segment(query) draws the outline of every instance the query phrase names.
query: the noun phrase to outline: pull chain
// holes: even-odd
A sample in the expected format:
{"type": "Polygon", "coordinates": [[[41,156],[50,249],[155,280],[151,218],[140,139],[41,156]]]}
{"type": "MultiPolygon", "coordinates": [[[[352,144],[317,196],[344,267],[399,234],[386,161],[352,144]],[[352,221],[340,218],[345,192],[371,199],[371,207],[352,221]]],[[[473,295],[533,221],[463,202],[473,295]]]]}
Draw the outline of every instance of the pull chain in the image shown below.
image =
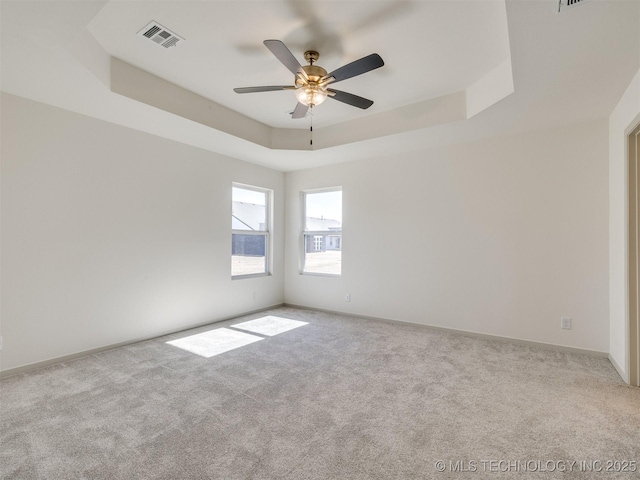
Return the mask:
{"type": "Polygon", "coordinates": [[[309,110],[310,112],[310,145],[312,148],[313,144],[313,106],[311,106],[309,110]]]}

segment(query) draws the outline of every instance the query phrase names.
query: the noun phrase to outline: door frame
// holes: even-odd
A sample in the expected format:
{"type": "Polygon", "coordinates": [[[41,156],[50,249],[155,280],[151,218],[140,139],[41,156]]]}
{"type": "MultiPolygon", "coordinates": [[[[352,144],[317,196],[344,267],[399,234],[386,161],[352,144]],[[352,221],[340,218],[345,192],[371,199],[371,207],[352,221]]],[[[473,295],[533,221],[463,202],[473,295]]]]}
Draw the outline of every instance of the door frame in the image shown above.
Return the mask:
{"type": "Polygon", "coordinates": [[[628,273],[628,318],[627,327],[628,349],[628,361],[629,383],[633,386],[640,386],[640,123],[631,130],[627,137],[628,147],[628,273]]]}

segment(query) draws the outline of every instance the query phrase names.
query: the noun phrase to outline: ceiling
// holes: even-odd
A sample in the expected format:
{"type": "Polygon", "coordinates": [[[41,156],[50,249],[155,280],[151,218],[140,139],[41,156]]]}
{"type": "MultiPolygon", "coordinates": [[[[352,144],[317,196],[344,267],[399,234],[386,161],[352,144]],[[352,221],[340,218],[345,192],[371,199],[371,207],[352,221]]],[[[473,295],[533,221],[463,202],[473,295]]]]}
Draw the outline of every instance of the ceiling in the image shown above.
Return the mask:
{"type": "Polygon", "coordinates": [[[3,91],[283,171],[300,169],[375,156],[384,156],[458,142],[607,117],[640,65],[640,1],[590,0],[556,14],[556,0],[328,1],[275,0],[271,1],[1,1],[1,87],[3,91]],[[293,84],[293,75],[261,44],[264,39],[281,39],[302,64],[305,49],[320,51],[319,65],[331,70],[376,51],[386,61],[384,67],[340,83],[335,87],[374,100],[372,108],[364,111],[330,99],[314,109],[314,147],[308,146],[309,119],[293,120],[289,115],[296,102],[292,91],[284,91],[237,95],[232,88],[242,86],[293,84]],[[186,39],[168,50],[136,34],[153,19],[186,39]]]}
{"type": "Polygon", "coordinates": [[[306,121],[293,121],[289,115],[296,103],[293,92],[285,91],[248,95],[233,94],[233,87],[264,85],[293,85],[293,76],[262,43],[266,39],[280,39],[290,48],[300,63],[306,64],[303,54],[307,50],[316,50],[321,54],[317,65],[325,66],[328,71],[374,52],[387,59],[387,66],[360,78],[349,79],[337,87],[374,100],[375,108],[366,112],[335,101],[318,108],[314,118],[315,126],[320,127],[463,90],[509,58],[509,49],[504,2],[421,2],[397,1],[305,2],[290,0],[283,1],[192,2],[185,9],[184,2],[108,2],[87,27],[108,54],[270,126],[282,128],[309,128],[306,121]],[[167,49],[133,34],[143,28],[152,19],[187,39],[179,47],[167,49]]]}

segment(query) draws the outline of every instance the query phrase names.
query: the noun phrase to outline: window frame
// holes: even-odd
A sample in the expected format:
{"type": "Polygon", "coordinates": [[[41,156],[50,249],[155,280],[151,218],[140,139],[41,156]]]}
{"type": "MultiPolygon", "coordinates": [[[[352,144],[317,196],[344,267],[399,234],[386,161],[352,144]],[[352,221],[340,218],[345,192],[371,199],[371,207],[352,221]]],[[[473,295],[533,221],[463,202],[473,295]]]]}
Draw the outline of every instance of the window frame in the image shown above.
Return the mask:
{"type": "MultiPolygon", "coordinates": [[[[306,275],[338,278],[342,276],[342,256],[340,262],[340,273],[329,273],[305,271],[306,263],[306,236],[312,236],[319,235],[324,237],[333,231],[327,230],[322,230],[306,231],[306,211],[307,207],[306,200],[307,195],[312,194],[339,192],[343,193],[343,186],[334,186],[315,189],[304,190],[300,192],[301,212],[301,231],[299,245],[299,275],[306,275]]],[[[342,255],[343,247],[343,237],[342,221],[341,219],[340,242],[340,251],[342,255]]],[[[341,200],[341,210],[343,210],[343,204],[341,200]]]]}
{"type": "Polygon", "coordinates": [[[265,194],[265,230],[240,230],[231,228],[231,256],[233,257],[233,235],[244,235],[261,236],[265,237],[265,272],[256,273],[233,275],[233,258],[231,268],[231,279],[236,280],[268,276],[272,276],[272,243],[271,238],[273,219],[273,213],[272,209],[273,201],[273,190],[267,188],[246,184],[236,182],[232,182],[231,199],[231,213],[233,217],[233,188],[237,188],[261,193],[265,194]]]}

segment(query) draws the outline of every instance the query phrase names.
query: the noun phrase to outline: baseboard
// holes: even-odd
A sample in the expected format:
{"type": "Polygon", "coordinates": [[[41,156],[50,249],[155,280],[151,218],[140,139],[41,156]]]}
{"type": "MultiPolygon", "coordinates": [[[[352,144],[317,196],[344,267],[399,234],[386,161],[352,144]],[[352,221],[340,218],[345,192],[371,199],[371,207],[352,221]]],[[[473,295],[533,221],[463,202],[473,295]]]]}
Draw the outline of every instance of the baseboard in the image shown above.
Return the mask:
{"type": "Polygon", "coordinates": [[[211,325],[236,318],[282,307],[285,304],[274,305],[226,317],[212,321],[203,322],[186,327],[164,331],[159,333],[137,338],[130,340],[100,347],[54,358],[1,371],[0,372],[0,378],[3,378],[31,371],[80,358],[104,351],[109,350],[160,337],[208,325],[211,325]]]}
{"type": "Polygon", "coordinates": [[[621,378],[624,382],[628,384],[630,383],[628,377],[625,373],[624,369],[620,366],[611,354],[608,354],[607,357],[610,362],[621,378]]]}
{"type": "Polygon", "coordinates": [[[533,341],[509,337],[444,327],[427,324],[389,318],[355,314],[351,313],[293,304],[285,302],[284,306],[294,308],[319,311],[336,314],[379,321],[384,321],[388,322],[422,326],[430,329],[469,336],[512,343],[522,345],[535,346],[552,350],[573,353],[577,353],[604,358],[610,357],[608,352],[586,349],[542,342],[533,341]]]}

